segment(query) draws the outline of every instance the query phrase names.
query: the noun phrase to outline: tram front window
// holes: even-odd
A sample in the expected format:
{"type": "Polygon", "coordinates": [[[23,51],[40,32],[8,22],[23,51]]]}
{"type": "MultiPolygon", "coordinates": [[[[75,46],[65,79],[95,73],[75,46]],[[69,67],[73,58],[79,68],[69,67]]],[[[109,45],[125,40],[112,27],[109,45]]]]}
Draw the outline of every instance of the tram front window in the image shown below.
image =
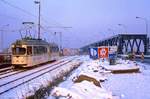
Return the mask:
{"type": "Polygon", "coordinates": [[[24,55],[26,53],[26,49],[25,48],[17,47],[16,48],[12,48],[12,51],[13,55],[24,55]]]}

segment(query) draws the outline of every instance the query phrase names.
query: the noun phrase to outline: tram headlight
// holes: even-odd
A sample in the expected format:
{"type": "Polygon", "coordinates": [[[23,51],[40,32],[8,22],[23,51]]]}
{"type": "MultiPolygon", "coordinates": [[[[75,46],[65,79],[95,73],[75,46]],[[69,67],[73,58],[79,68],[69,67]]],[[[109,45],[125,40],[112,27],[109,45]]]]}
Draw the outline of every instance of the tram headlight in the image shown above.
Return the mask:
{"type": "Polygon", "coordinates": [[[27,45],[22,45],[23,48],[27,47],[25,46],[27,45]]]}

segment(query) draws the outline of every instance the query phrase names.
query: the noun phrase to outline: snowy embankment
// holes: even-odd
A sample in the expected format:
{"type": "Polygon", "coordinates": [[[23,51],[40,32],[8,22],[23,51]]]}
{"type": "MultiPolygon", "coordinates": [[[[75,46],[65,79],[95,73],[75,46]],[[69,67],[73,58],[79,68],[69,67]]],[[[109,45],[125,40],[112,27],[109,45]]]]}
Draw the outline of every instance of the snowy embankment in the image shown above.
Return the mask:
{"type": "Polygon", "coordinates": [[[101,84],[101,82],[105,81],[107,79],[107,75],[111,72],[107,71],[106,71],[102,68],[100,63],[99,60],[92,60],[87,57],[83,57],[84,61],[83,63],[79,68],[72,72],[72,73],[65,81],[61,83],[56,87],[52,90],[51,95],[49,98],[50,99],[55,99],[56,97],[60,99],[112,99],[117,98],[113,96],[111,92],[106,90],[101,84]]]}
{"type": "MultiPolygon", "coordinates": [[[[140,70],[140,68],[137,64],[137,63],[132,61],[119,59],[117,60],[116,65],[109,65],[109,64],[108,60],[92,60],[87,56],[88,57],[83,57],[83,64],[74,71],[72,73],[69,77],[67,77],[65,81],[61,83],[56,87],[54,87],[48,99],[57,99],[55,98],[64,99],[120,99],[122,94],[114,94],[113,91],[115,90],[112,90],[102,83],[108,82],[107,81],[108,79],[112,79],[110,78],[113,74],[111,74],[115,71],[121,71],[121,73],[128,73],[125,71],[130,71],[130,73],[129,75],[140,70]]],[[[115,82],[120,83],[120,80],[115,80],[115,82]]],[[[111,86],[117,86],[114,82],[111,86]]],[[[127,74],[123,74],[121,75],[125,75],[127,74]]],[[[107,84],[109,85],[109,81],[107,84]]],[[[114,74],[116,75],[118,75],[119,74],[114,74]]],[[[123,80],[122,81],[125,83],[123,80]]]]}
{"type": "MultiPolygon", "coordinates": [[[[54,67],[52,68],[57,68],[52,70],[54,71],[46,72],[46,71],[50,71],[46,69],[45,72],[45,74],[42,70],[42,74],[40,70],[40,72],[30,76],[26,78],[25,77],[20,80],[21,81],[11,83],[10,85],[2,89],[3,90],[7,89],[7,87],[10,87],[15,85],[19,83],[26,82],[24,81],[28,80],[29,81],[25,83],[20,85],[21,86],[18,86],[7,92],[4,92],[6,93],[0,95],[0,99],[11,98],[16,99],[20,99],[28,97],[33,95],[39,90],[51,85],[51,83],[55,82],[55,80],[56,80],[60,77],[61,77],[72,70],[72,69],[77,67],[81,64],[81,60],[80,62],[79,57],[69,57],[71,58],[63,59],[59,60],[58,62],[59,64],[59,61],[63,61],[63,63],[57,65],[55,65],[60,67],[58,68],[54,67]],[[32,78],[34,78],[31,76],[36,76],[38,75],[42,75],[38,77],[33,79],[32,78]],[[69,62],[65,62],[67,60],[72,60],[69,62]],[[29,80],[27,79],[31,79],[33,80],[29,80]]],[[[17,78],[17,75],[19,76],[23,76],[29,73],[29,72],[31,73],[38,70],[39,68],[43,68],[44,67],[49,66],[50,70],[51,69],[51,65],[52,64],[48,64],[47,65],[27,71],[28,72],[23,72],[23,73],[15,75],[17,78]]],[[[1,79],[1,83],[7,82],[7,80],[9,80],[11,79],[7,79],[1,79]],[[5,80],[6,80],[5,82],[4,80],[5,80]]],[[[57,64],[55,63],[51,63],[53,64],[57,64]]],[[[12,80],[12,77],[11,78],[12,80]]]]}

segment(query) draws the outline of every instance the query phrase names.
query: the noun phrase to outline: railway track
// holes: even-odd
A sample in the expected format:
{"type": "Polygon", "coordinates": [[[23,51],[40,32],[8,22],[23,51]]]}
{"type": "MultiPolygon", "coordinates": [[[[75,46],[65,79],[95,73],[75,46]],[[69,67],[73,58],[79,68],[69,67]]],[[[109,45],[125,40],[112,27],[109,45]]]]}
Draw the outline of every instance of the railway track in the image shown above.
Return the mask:
{"type": "Polygon", "coordinates": [[[6,72],[7,71],[12,70],[12,67],[6,67],[8,68],[4,68],[0,69],[0,73],[6,72]]]}
{"type": "Polygon", "coordinates": [[[1,95],[17,87],[26,83],[39,77],[42,76],[42,75],[52,71],[61,67],[61,66],[65,66],[63,65],[70,63],[73,59],[74,61],[75,57],[67,61],[60,61],[60,62],[49,65],[41,69],[32,70],[32,72],[27,73],[23,72],[26,73],[21,75],[22,76],[18,75],[16,77],[16,75],[9,77],[10,76],[3,78],[2,79],[4,83],[1,82],[0,85],[0,95],[1,95]]]}
{"type": "Polygon", "coordinates": [[[20,73],[27,71],[25,70],[19,70],[15,71],[11,70],[12,71],[5,72],[1,74],[0,75],[0,79],[3,79],[11,76],[16,75],[20,73]]]}
{"type": "MultiPolygon", "coordinates": [[[[19,74],[20,73],[24,73],[22,72],[33,70],[31,69],[41,68],[39,65],[38,67],[37,67],[30,69],[26,69],[22,70],[24,69],[20,70],[16,70],[14,71],[13,67],[5,68],[2,70],[0,70],[4,72],[0,72],[0,79],[1,79],[15,75],[19,74]]],[[[63,61],[67,59],[68,58],[62,58],[60,62],[59,62],[60,64],[62,60],[63,61]]]]}
{"type": "Polygon", "coordinates": [[[11,72],[14,70],[7,70],[9,71],[1,72],[0,71],[0,76],[11,72]]]}

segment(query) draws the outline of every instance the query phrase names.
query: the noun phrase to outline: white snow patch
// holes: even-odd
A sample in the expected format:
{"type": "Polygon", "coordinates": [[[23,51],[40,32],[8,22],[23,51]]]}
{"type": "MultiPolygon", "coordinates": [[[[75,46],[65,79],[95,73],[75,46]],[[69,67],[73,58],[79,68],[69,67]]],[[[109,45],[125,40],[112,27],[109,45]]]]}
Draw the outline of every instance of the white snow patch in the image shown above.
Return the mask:
{"type": "Polygon", "coordinates": [[[63,97],[63,99],[87,99],[88,96],[88,99],[111,99],[113,98],[111,92],[109,92],[102,88],[96,86],[92,83],[87,81],[83,81],[80,83],[76,83],[72,85],[69,89],[59,87],[55,87],[51,94],[52,96],[59,97],[63,97]]]}

